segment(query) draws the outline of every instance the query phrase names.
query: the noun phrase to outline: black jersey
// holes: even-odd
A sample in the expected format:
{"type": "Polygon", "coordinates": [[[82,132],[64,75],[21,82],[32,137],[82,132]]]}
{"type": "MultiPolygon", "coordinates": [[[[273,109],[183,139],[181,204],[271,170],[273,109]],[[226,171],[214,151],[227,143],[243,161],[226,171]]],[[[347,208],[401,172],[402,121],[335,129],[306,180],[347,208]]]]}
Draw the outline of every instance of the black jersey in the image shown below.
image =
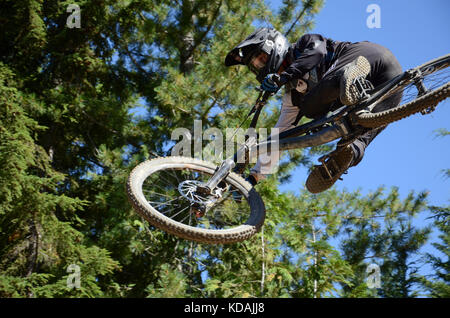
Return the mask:
{"type": "Polygon", "coordinates": [[[319,34],[304,34],[293,46],[293,63],[286,68],[280,75],[280,82],[284,84],[294,79],[299,79],[308,73],[313,69],[316,69],[319,81],[339,54],[351,42],[341,42],[328,39],[319,34]]]}

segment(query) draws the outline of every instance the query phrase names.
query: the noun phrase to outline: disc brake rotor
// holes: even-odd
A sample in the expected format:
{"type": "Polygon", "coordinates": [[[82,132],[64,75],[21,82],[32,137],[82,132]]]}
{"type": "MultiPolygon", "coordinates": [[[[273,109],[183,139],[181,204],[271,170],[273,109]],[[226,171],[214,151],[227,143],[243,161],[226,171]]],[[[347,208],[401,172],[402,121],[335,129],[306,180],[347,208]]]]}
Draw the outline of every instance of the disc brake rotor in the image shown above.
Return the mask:
{"type": "Polygon", "coordinates": [[[199,185],[203,183],[202,182],[197,180],[186,180],[179,183],[178,188],[179,193],[190,202],[195,203],[206,205],[212,202],[212,200],[204,197],[196,193],[198,184],[199,185]]]}

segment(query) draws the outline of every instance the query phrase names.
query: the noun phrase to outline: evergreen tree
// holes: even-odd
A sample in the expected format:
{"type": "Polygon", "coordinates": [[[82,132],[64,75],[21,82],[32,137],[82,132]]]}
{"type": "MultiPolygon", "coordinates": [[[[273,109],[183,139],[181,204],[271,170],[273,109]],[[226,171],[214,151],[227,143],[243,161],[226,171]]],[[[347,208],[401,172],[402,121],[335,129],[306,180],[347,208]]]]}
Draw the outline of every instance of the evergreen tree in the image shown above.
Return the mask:
{"type": "Polygon", "coordinates": [[[420,277],[419,279],[429,297],[440,298],[446,298],[450,297],[450,260],[449,256],[450,254],[449,250],[450,238],[450,207],[437,207],[431,206],[432,217],[434,218],[434,224],[439,233],[439,237],[440,241],[432,243],[432,245],[440,254],[436,254],[426,253],[425,257],[426,263],[431,265],[435,272],[427,277],[420,277]]]}
{"type": "Polygon", "coordinates": [[[417,279],[416,275],[419,267],[420,249],[428,241],[431,229],[427,227],[420,229],[415,228],[412,223],[415,216],[426,208],[426,192],[420,193],[416,196],[411,192],[403,202],[399,197],[398,189],[393,188],[386,198],[381,197],[383,192],[381,188],[368,196],[369,202],[362,205],[361,214],[353,216],[346,221],[342,231],[344,237],[341,242],[341,247],[344,254],[344,259],[352,265],[355,276],[351,285],[343,285],[343,295],[347,297],[370,297],[374,296],[399,298],[400,297],[417,297],[417,279]],[[370,264],[374,264],[380,269],[379,276],[381,286],[370,286],[368,282],[369,276],[376,274],[368,271],[370,264]]]}
{"type": "MultiPolygon", "coordinates": [[[[400,277],[408,280],[415,268],[410,260],[427,236],[427,231],[412,228],[410,217],[423,207],[424,195],[410,196],[401,203],[395,190],[385,196],[381,190],[369,196],[332,189],[320,195],[281,193],[277,185],[288,180],[294,166],[311,164],[311,156],[329,150],[330,146],[284,152],[279,172],[257,186],[266,204],[267,216],[263,231],[248,241],[224,246],[199,244],[179,239],[155,228],[143,220],[132,210],[125,193],[125,183],[130,170],[145,159],[169,155],[174,142],[170,133],[177,127],[193,128],[193,120],[201,120],[203,128],[216,127],[224,131],[241,123],[256,97],[254,76],[244,67],[225,67],[223,61],[228,51],[259,26],[272,26],[287,34],[292,43],[312,28],[314,17],[323,4],[320,0],[284,0],[279,10],[273,10],[262,0],[245,3],[234,0],[207,0],[31,1],[3,1],[0,13],[2,41],[0,60],[0,256],[0,296],[7,297],[322,297],[372,295],[365,286],[363,261],[372,253],[387,266],[394,260],[392,282],[400,277]],[[68,4],[78,4],[81,10],[80,28],[68,28],[68,4]],[[81,288],[67,288],[72,263],[80,267],[81,288]],[[337,248],[343,233],[349,233],[342,251],[337,248]]],[[[272,127],[278,118],[280,101],[278,96],[270,102],[260,119],[259,127],[272,127]]]]}
{"type": "Polygon", "coordinates": [[[0,296],[5,297],[34,297],[69,296],[74,294],[67,286],[68,273],[67,269],[72,264],[78,265],[83,276],[83,283],[76,294],[86,296],[102,296],[95,282],[98,276],[110,272],[119,265],[109,257],[109,252],[96,246],[87,246],[82,234],[72,226],[83,222],[76,214],[87,202],[61,194],[59,190],[65,177],[51,167],[49,156],[43,148],[36,143],[35,137],[37,133],[45,128],[29,117],[28,113],[32,108],[42,107],[33,95],[24,94],[18,90],[19,83],[15,79],[14,73],[4,64],[0,63],[0,163],[2,167],[0,174],[0,270],[0,296]]]}
{"type": "MultiPolygon", "coordinates": [[[[418,278],[429,297],[446,298],[450,297],[450,278],[449,274],[450,266],[449,247],[450,243],[450,239],[449,235],[450,231],[450,206],[430,206],[431,218],[434,219],[433,225],[438,232],[440,241],[431,243],[432,245],[438,252],[437,254],[425,253],[425,263],[429,265],[436,271],[433,274],[422,276],[418,278]]],[[[436,131],[436,136],[445,137],[450,135],[449,131],[445,129],[440,129],[436,131]]],[[[446,177],[450,177],[450,169],[447,169],[442,171],[446,177]]]]}

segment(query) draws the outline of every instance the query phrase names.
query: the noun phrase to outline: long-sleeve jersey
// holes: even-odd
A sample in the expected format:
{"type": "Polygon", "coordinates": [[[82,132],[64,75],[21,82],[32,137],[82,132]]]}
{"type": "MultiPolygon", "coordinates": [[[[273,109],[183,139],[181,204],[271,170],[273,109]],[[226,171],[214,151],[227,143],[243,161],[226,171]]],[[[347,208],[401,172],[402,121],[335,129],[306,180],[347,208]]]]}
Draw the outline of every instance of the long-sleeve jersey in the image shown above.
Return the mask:
{"type": "Polygon", "coordinates": [[[294,79],[299,79],[315,68],[318,73],[319,81],[321,77],[332,64],[336,57],[349,42],[341,42],[328,39],[318,34],[305,34],[297,41],[293,47],[294,60],[280,75],[280,83],[285,84],[294,79]]]}
{"type": "Polygon", "coordinates": [[[292,96],[292,101],[294,105],[298,106],[302,103],[303,95],[309,90],[316,85],[325,77],[336,75],[344,66],[353,61],[359,56],[364,56],[369,62],[371,67],[369,73],[366,78],[376,87],[388,81],[402,72],[402,68],[398,61],[390,50],[378,44],[366,41],[352,43],[350,42],[340,42],[325,38],[321,35],[317,34],[306,34],[299,39],[293,46],[293,61],[280,75],[280,85],[288,84],[287,87],[292,96]],[[299,85],[299,82],[304,82],[306,79],[307,85],[299,85]],[[296,81],[300,79],[304,81],[296,81]]]}

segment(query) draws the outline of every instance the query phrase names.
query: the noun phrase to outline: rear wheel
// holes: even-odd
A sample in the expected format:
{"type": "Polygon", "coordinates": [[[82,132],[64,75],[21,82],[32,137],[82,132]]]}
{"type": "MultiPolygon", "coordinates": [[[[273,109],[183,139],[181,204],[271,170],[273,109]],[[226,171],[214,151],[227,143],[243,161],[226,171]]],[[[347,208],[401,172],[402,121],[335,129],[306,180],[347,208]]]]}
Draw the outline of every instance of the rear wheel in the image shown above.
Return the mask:
{"type": "Polygon", "coordinates": [[[215,196],[205,196],[196,191],[198,186],[206,181],[214,174],[216,166],[210,163],[192,158],[174,156],[170,157],[153,159],[142,163],[132,170],[127,183],[127,193],[133,208],[145,219],[154,226],[179,237],[190,240],[206,243],[231,243],[245,240],[257,233],[263,224],[265,216],[264,202],[252,186],[241,177],[233,172],[229,174],[215,191],[215,196]],[[205,210],[200,211],[199,207],[207,207],[205,210]]]}
{"type": "Polygon", "coordinates": [[[436,105],[450,96],[450,54],[426,63],[416,68],[409,71],[417,75],[400,83],[385,94],[372,105],[370,110],[365,110],[355,113],[354,118],[355,122],[364,127],[371,128],[380,127],[409,116],[418,112],[427,113],[433,111],[436,105]],[[394,97],[401,95],[402,94],[400,103],[394,107],[389,107],[390,101],[397,104],[399,99],[394,97]],[[383,109],[390,108],[382,111],[376,111],[376,106],[381,104],[385,103],[383,109]]]}

